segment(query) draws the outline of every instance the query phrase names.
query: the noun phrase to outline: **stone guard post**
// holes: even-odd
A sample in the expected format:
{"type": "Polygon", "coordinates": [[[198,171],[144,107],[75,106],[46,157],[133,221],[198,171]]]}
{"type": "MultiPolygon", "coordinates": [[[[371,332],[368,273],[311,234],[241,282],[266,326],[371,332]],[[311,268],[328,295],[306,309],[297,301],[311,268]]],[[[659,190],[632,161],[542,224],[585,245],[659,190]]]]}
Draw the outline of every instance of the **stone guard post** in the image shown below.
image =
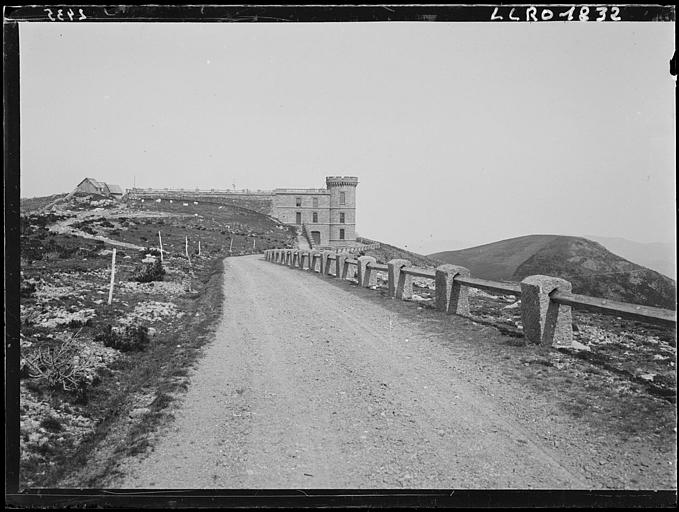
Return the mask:
{"type": "MultiPolygon", "coordinates": [[[[351,264],[346,260],[351,258],[346,258],[344,262],[343,275],[343,279],[349,279],[349,268],[350,270],[351,264]]],[[[356,275],[356,269],[352,270],[351,278],[355,277],[356,275]]]]}
{"type": "Polygon", "coordinates": [[[345,252],[338,252],[335,262],[335,277],[341,279],[346,279],[345,268],[345,261],[347,257],[345,252]]]}
{"type": "Polygon", "coordinates": [[[402,268],[406,266],[410,266],[411,264],[410,260],[400,259],[392,259],[387,263],[388,269],[388,292],[390,297],[396,297],[396,293],[402,268]]]}
{"type": "Polygon", "coordinates": [[[312,272],[316,272],[317,268],[320,264],[320,253],[316,251],[312,251],[310,255],[310,262],[309,271],[312,272]]]}
{"type": "Polygon", "coordinates": [[[368,264],[372,263],[376,263],[376,258],[369,256],[361,256],[358,258],[357,271],[357,277],[359,286],[366,287],[373,286],[377,284],[377,279],[376,272],[368,268],[368,264]]]}
{"type": "Polygon", "coordinates": [[[541,275],[527,276],[520,284],[521,288],[521,313],[524,335],[529,342],[545,346],[571,346],[573,340],[571,307],[555,303],[550,300],[550,294],[555,291],[571,293],[572,287],[571,282],[558,278],[541,275]]]}
{"type": "Polygon", "coordinates": [[[469,316],[468,288],[460,284],[455,282],[455,277],[470,277],[470,271],[466,268],[449,264],[445,264],[436,268],[435,286],[436,306],[438,310],[448,313],[469,316]]]}
{"type": "Polygon", "coordinates": [[[328,259],[330,255],[330,251],[325,251],[325,250],[321,252],[320,261],[321,262],[320,267],[320,273],[324,276],[328,274],[328,259]]]}
{"type": "Polygon", "coordinates": [[[293,268],[298,265],[297,261],[299,256],[299,251],[294,249],[291,255],[290,261],[289,263],[291,268],[293,268]]]}
{"type": "Polygon", "coordinates": [[[401,267],[399,274],[399,279],[397,284],[396,293],[396,298],[403,300],[406,300],[412,298],[413,292],[413,276],[409,274],[404,273],[402,269],[406,267],[401,267]]]}
{"type": "Polygon", "coordinates": [[[298,260],[299,265],[299,269],[304,270],[304,266],[305,260],[308,254],[307,251],[300,251],[299,262],[298,260]]]}

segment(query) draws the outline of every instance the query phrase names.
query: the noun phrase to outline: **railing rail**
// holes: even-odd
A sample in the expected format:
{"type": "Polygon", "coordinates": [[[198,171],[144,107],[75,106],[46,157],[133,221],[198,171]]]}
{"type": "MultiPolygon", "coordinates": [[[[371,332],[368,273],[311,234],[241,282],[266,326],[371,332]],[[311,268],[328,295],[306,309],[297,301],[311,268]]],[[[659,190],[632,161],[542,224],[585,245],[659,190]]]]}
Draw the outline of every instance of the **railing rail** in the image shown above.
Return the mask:
{"type": "Polygon", "coordinates": [[[384,272],[388,271],[388,265],[378,264],[368,264],[368,268],[378,271],[384,271],[384,272]]]}
{"type": "Polygon", "coordinates": [[[433,270],[422,269],[417,267],[406,267],[401,269],[401,272],[415,277],[426,278],[431,279],[435,279],[436,275],[435,271],[433,270]]]}
{"type": "Polygon", "coordinates": [[[549,296],[552,302],[560,304],[604,314],[615,315],[628,319],[641,321],[645,321],[664,326],[676,326],[676,315],[674,311],[660,308],[627,303],[611,300],[563,292],[556,292],[549,296]]]}
{"type": "Polygon", "coordinates": [[[467,289],[472,288],[521,298],[521,316],[524,334],[529,341],[535,344],[568,346],[572,341],[571,307],[667,327],[676,327],[676,311],[571,293],[571,283],[562,279],[549,276],[529,276],[519,283],[498,282],[471,277],[468,269],[453,265],[442,265],[433,270],[411,266],[409,261],[396,259],[384,264],[378,264],[375,258],[367,256],[352,258],[342,251],[332,253],[291,249],[271,249],[264,252],[267,260],[305,268],[303,264],[307,259],[311,269],[322,274],[343,279],[356,276],[360,286],[373,287],[377,284],[376,271],[388,272],[388,286],[390,295],[405,300],[412,298],[413,277],[433,279],[435,283],[435,301],[437,309],[450,313],[469,316],[467,289]],[[357,267],[349,272],[350,265],[357,267]],[[315,264],[321,262],[319,271],[315,264]],[[544,307],[547,302],[551,307],[544,307]]]}
{"type": "Polygon", "coordinates": [[[519,284],[515,283],[505,283],[486,280],[477,278],[465,277],[456,277],[455,280],[461,284],[471,288],[500,293],[504,295],[512,295],[521,297],[521,288],[519,284]]]}

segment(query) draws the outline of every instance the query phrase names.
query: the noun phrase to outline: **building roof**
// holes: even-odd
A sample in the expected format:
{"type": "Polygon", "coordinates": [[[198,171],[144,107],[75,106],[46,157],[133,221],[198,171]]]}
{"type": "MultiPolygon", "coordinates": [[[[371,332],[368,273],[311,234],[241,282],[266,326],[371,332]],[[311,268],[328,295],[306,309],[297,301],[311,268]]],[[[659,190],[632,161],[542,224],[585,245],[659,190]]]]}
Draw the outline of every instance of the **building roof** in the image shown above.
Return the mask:
{"type": "Polygon", "coordinates": [[[122,189],[119,185],[111,184],[106,184],[111,194],[123,194],[123,190],[122,189]]]}

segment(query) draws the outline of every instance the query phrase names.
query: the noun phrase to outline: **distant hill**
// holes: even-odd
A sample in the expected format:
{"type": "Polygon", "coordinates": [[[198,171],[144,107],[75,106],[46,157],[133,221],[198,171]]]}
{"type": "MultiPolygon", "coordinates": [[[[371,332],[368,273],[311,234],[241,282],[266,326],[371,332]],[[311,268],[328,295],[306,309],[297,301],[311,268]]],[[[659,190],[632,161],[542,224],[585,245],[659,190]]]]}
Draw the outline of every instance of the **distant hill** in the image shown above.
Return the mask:
{"type": "Polygon", "coordinates": [[[458,240],[441,240],[431,238],[423,240],[421,240],[404,246],[409,250],[421,254],[429,254],[442,251],[459,250],[470,246],[471,244],[458,240]]]}
{"type": "Polygon", "coordinates": [[[675,244],[658,242],[652,243],[641,243],[617,237],[612,237],[590,236],[588,235],[584,238],[600,243],[610,251],[628,260],[656,271],[676,280],[676,255],[675,244]]]}
{"type": "Polygon", "coordinates": [[[428,255],[430,257],[448,263],[452,263],[469,268],[474,276],[495,280],[512,280],[517,268],[525,261],[557,238],[559,235],[530,235],[491,243],[461,250],[440,252],[428,255]]]}
{"type": "Polygon", "coordinates": [[[538,274],[551,275],[569,280],[573,285],[574,293],[672,309],[676,309],[676,282],[657,272],[629,261],[611,252],[599,243],[584,238],[554,235],[529,235],[456,251],[449,251],[432,254],[430,258],[469,268],[473,276],[495,280],[519,281],[529,275],[538,274]]]}

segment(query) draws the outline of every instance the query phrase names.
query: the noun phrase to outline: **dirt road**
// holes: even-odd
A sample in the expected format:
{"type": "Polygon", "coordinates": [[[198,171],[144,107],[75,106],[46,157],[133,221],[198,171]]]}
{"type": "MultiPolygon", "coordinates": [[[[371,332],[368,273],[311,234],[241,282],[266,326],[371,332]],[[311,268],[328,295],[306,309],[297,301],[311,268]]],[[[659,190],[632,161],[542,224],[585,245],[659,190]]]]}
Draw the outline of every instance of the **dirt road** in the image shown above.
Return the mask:
{"type": "Polygon", "coordinates": [[[476,325],[467,319],[419,311],[415,305],[394,300],[352,284],[265,262],[260,255],[225,259],[225,312],[216,336],[192,376],[192,384],[171,425],[159,438],[154,451],[140,461],[130,461],[121,469],[126,476],[114,486],[122,488],[578,488],[623,487],[620,467],[607,473],[592,453],[592,448],[565,415],[547,402],[533,401],[492,369],[484,370],[482,354],[469,348],[475,339],[498,334],[492,328],[476,325]]]}

